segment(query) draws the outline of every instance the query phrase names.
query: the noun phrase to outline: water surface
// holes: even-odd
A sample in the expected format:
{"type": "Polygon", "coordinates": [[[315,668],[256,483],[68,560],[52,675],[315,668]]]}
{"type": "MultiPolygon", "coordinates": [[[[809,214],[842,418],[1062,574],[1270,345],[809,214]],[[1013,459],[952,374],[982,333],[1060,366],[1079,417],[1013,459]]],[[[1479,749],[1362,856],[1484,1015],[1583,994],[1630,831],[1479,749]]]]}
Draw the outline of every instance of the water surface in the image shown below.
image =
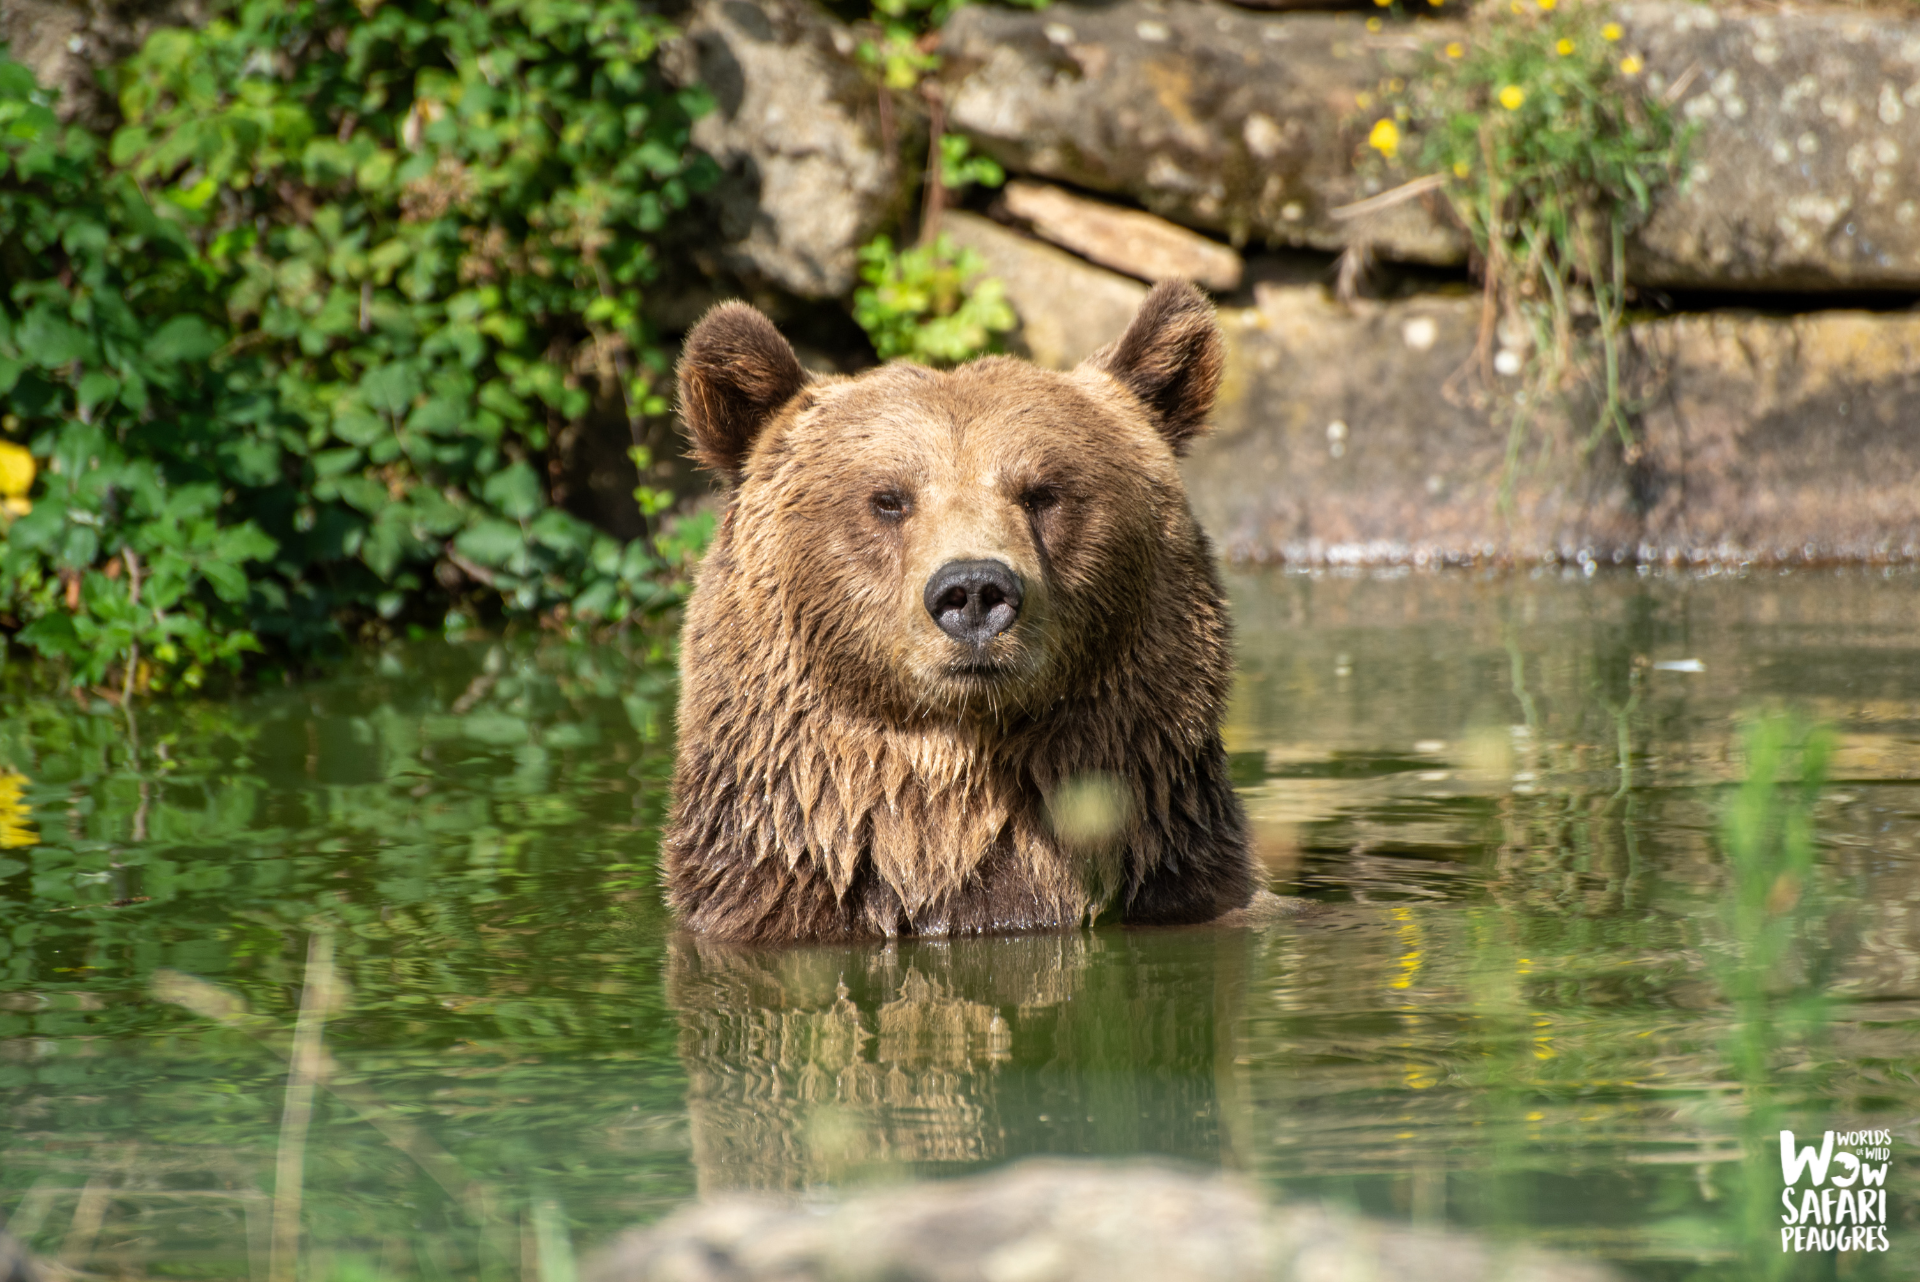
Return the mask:
{"type": "Polygon", "coordinates": [[[330,945],[343,991],[323,1020],[329,1063],[300,1147],[303,1276],[315,1279],[560,1278],[569,1257],[706,1189],[814,1190],[977,1172],[1028,1154],[1157,1155],[1245,1172],[1277,1195],[1325,1198],[1403,1221],[1451,1225],[1599,1255],[1644,1278],[1832,1277],[1835,1260],[1779,1254],[1779,1129],[1892,1131],[1889,1254],[1845,1257],[1841,1277],[1915,1277],[1920,1229],[1920,578],[1857,573],[1779,576],[1233,576],[1242,662],[1227,743],[1274,888],[1315,901],[1309,915],[1265,930],[1098,931],[1056,936],[741,953],[673,937],[652,864],[671,763],[671,678],[655,646],[484,639],[394,646],[321,680],[231,701],[143,705],[131,721],[107,702],[0,685],[0,1212],[40,1253],[109,1277],[265,1277],[290,1045],[316,935],[330,945]],[[1730,859],[1721,820],[1747,770],[1742,725],[1771,709],[1830,725],[1837,746],[1819,797],[1779,790],[1770,814],[1812,823],[1817,868],[1792,879],[1730,859]]]}

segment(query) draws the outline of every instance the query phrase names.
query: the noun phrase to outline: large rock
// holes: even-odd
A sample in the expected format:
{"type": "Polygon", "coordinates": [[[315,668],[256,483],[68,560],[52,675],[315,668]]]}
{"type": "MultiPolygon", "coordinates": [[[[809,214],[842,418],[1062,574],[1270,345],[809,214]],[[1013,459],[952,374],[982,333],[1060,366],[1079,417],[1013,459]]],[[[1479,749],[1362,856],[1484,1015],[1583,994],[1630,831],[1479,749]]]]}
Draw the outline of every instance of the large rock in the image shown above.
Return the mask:
{"type": "Polygon", "coordinates": [[[940,229],[958,245],[976,250],[984,260],[988,273],[1002,280],[1006,297],[1021,323],[1012,348],[1019,354],[1051,369],[1069,369],[1121,334],[1147,294],[1145,286],[975,215],[951,210],[944,215],[940,229]]]}
{"type": "MultiPolygon", "coordinates": [[[[668,49],[667,72],[682,84],[699,83],[714,95],[718,107],[693,125],[691,141],[718,161],[724,177],[707,197],[717,216],[724,268],[809,298],[843,295],[855,282],[857,248],[900,211],[908,182],[898,137],[888,138],[877,86],[855,63],[856,38],[810,0],[697,0],[685,21],[683,38],[668,49]]],[[[894,133],[914,125],[904,117],[894,122],[894,133]]]]}
{"type": "MultiPolygon", "coordinates": [[[[961,8],[945,28],[952,124],[1013,170],[1127,196],[1177,222],[1271,244],[1337,250],[1359,236],[1392,259],[1447,264],[1462,262],[1467,247],[1436,192],[1358,220],[1335,218],[1332,210],[1378,192],[1388,179],[1360,176],[1355,166],[1376,113],[1357,104],[1423,65],[1421,48],[1464,37],[1459,24],[1429,21],[1370,36],[1359,15],[1257,15],[1205,4],[1134,2],[1099,9],[1055,5],[1039,13],[982,6],[961,8]]],[[[1920,287],[1920,20],[1852,11],[1731,15],[1710,6],[1664,1],[1623,7],[1621,49],[1644,54],[1650,91],[1678,94],[1676,110],[1697,127],[1687,183],[1664,198],[1631,257],[1633,279],[1646,285],[1773,289],[1920,287]]]]}
{"type": "Polygon", "coordinates": [[[1008,212],[1029,224],[1037,235],[1102,265],[1146,281],[1187,280],[1219,292],[1233,291],[1241,284],[1244,267],[1239,255],[1227,246],[1150,214],[1094,201],[1047,184],[1017,181],[1006,184],[1002,197],[1008,212]]]}
{"type": "MultiPolygon", "coordinates": [[[[1166,218],[1246,239],[1322,249],[1342,248],[1351,229],[1329,211],[1375,191],[1356,175],[1353,162],[1371,123],[1355,108],[1355,93],[1416,65],[1417,55],[1404,38],[1385,48],[1355,16],[1311,14],[1271,18],[1210,5],[1133,3],[1101,8],[1055,5],[1038,12],[988,6],[962,7],[945,27],[941,47],[950,73],[948,124],[1012,169],[1132,197],[1166,218]]],[[[1375,235],[1395,256],[1433,262],[1459,261],[1463,241],[1413,203],[1379,217],[1375,235]]]]}
{"type": "Polygon", "coordinates": [[[1546,406],[1512,434],[1519,376],[1504,375],[1521,354],[1482,367],[1474,352],[1481,308],[1474,297],[1430,297],[1348,313],[1315,288],[1266,288],[1257,307],[1222,312],[1230,359],[1212,434],[1196,446],[1186,468],[1196,513],[1226,554],[1236,558],[1308,564],[1665,560],[1687,562],[1911,561],[1920,557],[1920,434],[1913,432],[1913,406],[1920,403],[1920,314],[1825,313],[1789,318],[1721,314],[1655,321],[1633,327],[1625,343],[1628,399],[1641,407],[1633,462],[1610,433],[1593,442],[1586,419],[1546,406]]]}
{"type": "Polygon", "coordinates": [[[55,111],[64,120],[77,120],[94,129],[109,130],[118,118],[117,103],[99,73],[138,50],[152,30],[163,26],[189,24],[204,20],[205,5],[198,0],[0,0],[0,43],[6,44],[9,56],[28,67],[41,85],[57,92],[55,111]]]}
{"type": "Polygon", "coordinates": [[[872,1191],[825,1208],[734,1196],[699,1205],[620,1240],[584,1271],[588,1282],[1039,1282],[1277,1282],[1418,1277],[1427,1282],[1603,1282],[1617,1275],[1603,1267],[1525,1248],[1497,1247],[1471,1236],[1364,1219],[1313,1206],[1270,1208],[1241,1180],[1141,1163],[1118,1165],[1038,1160],[983,1177],[872,1191]]]}
{"type": "Polygon", "coordinates": [[[1641,387],[1653,396],[1641,425],[1648,451],[1641,538],[1650,546],[1718,560],[1911,561],[1920,557],[1920,462],[1920,313],[1823,312],[1786,319],[1720,314],[1683,317],[1637,328],[1634,336],[1647,364],[1641,387]]]}
{"type": "Polygon", "coordinates": [[[1696,126],[1692,173],[1682,191],[1663,200],[1634,250],[1633,271],[1639,279],[1666,285],[1765,289],[1920,288],[1920,22],[1911,17],[1844,11],[1733,15],[1696,4],[1648,3],[1621,8],[1626,44],[1646,52],[1649,89],[1665,95],[1692,72],[1676,103],[1677,117],[1696,126]]]}

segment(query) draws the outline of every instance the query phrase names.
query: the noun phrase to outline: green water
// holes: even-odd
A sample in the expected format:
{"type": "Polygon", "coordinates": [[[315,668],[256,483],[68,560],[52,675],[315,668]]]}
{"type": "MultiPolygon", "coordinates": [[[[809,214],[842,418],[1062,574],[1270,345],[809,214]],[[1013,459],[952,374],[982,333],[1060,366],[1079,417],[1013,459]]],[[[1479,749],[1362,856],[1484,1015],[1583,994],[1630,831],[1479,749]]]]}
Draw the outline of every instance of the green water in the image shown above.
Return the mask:
{"type": "Polygon", "coordinates": [[[315,1280],[565,1277],[568,1257],[707,1190],[824,1188],[979,1171],[1027,1154],[1160,1155],[1243,1171],[1278,1195],[1327,1198],[1396,1220],[1450,1225],[1602,1256],[1645,1278],[1915,1277],[1920,1245],[1920,577],[1861,572],[1783,577],[1233,577],[1242,664],[1228,743],[1274,887],[1318,902],[1308,916],[1269,929],[1126,932],[741,954],[674,938],[651,864],[671,763],[672,680],[654,652],[545,639],[399,645],[317,681],[231,701],[115,707],[0,683],[0,1210],[39,1253],[108,1277],[266,1278],[290,1053],[315,936],[331,947],[342,992],[318,1025],[330,1060],[301,1140],[301,1275],[315,1280]],[[1790,1257],[1779,1251],[1779,1129],[1891,1130],[1889,1254],[1790,1257]],[[1837,743],[1821,796],[1775,795],[1779,815],[1808,815],[1819,846],[1813,873],[1758,882],[1725,850],[1720,821],[1744,773],[1741,718],[1774,707],[1829,725],[1837,743]],[[1747,925],[1731,906],[1757,885],[1747,925]]]}

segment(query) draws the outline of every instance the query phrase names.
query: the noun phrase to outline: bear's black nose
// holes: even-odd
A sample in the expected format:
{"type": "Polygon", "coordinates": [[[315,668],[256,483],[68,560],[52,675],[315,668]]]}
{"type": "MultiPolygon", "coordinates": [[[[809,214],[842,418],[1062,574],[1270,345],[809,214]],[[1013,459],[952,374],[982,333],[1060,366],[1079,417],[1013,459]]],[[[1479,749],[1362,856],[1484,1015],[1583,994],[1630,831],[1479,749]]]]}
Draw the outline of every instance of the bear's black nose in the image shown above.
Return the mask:
{"type": "Polygon", "coordinates": [[[954,639],[978,646],[1008,629],[1015,622],[1023,597],[1023,583],[1010,567],[996,560],[951,561],[932,574],[923,594],[926,607],[939,627],[954,639]]]}

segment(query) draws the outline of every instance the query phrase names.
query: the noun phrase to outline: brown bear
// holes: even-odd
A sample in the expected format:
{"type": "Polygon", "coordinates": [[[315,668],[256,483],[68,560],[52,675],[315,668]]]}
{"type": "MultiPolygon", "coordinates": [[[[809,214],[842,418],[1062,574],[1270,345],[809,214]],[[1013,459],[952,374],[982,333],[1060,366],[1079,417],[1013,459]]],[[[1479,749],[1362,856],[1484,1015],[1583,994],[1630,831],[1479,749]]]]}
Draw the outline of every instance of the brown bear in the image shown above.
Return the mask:
{"type": "Polygon", "coordinates": [[[1209,302],[1189,284],[1163,283],[1149,294],[1125,335],[1067,374],[993,356],[944,372],[896,362],[848,379],[810,376],[766,317],[740,302],[716,306],[689,335],[677,375],[696,459],[731,483],[725,511],[685,615],[673,813],[663,842],[667,896],[687,927],[717,938],[766,943],[1069,928],[1115,912],[1125,923],[1199,923],[1247,904],[1256,888],[1243,814],[1232,787],[1219,729],[1231,675],[1229,621],[1209,545],[1187,503],[1176,457],[1204,426],[1223,370],[1222,342],[1209,302]]]}

